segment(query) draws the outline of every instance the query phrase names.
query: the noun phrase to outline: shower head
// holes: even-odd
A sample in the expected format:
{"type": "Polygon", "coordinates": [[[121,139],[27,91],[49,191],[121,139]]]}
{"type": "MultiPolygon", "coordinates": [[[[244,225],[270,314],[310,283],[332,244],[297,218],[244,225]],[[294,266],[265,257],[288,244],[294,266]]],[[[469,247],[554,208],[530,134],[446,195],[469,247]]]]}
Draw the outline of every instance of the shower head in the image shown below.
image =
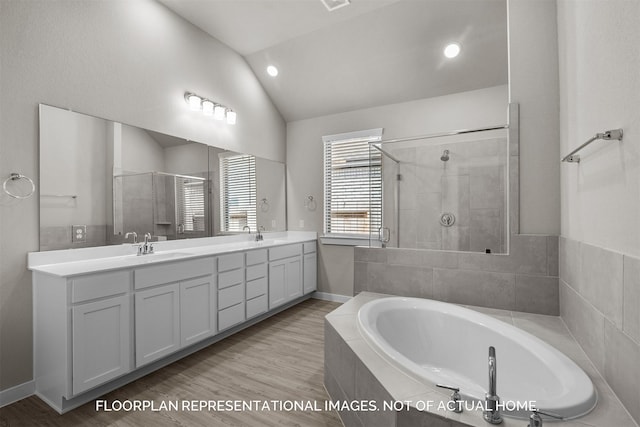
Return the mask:
{"type": "Polygon", "coordinates": [[[445,149],[440,157],[441,161],[446,162],[450,159],[449,154],[449,150],[447,149],[445,149]]]}

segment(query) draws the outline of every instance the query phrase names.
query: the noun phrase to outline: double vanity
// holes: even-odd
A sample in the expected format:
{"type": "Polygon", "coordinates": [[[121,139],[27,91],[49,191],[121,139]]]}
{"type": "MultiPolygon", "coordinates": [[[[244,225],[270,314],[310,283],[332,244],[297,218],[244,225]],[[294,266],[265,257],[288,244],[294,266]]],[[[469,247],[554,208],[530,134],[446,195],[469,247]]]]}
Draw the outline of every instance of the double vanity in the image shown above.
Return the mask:
{"type": "Polygon", "coordinates": [[[247,235],[162,242],[155,243],[155,254],[137,256],[135,247],[128,245],[29,253],[29,269],[33,271],[35,371],[36,394],[61,414],[118,387],[209,345],[307,298],[316,290],[316,234],[307,232],[286,232],[272,234],[264,241],[252,241],[247,235]]]}

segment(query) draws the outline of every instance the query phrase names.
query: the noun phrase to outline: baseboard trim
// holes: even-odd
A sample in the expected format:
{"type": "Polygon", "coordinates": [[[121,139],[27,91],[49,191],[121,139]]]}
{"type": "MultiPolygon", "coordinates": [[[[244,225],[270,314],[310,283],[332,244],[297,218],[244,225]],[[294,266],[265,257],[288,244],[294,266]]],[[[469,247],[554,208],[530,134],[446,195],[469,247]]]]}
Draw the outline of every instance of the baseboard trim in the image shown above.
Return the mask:
{"type": "Polygon", "coordinates": [[[35,393],[35,381],[32,380],[5,390],[0,391],[0,408],[8,405],[30,396],[35,393]]]}
{"type": "Polygon", "coordinates": [[[312,298],[329,301],[344,303],[350,300],[353,297],[342,295],[316,291],[312,294],[312,298]]]}

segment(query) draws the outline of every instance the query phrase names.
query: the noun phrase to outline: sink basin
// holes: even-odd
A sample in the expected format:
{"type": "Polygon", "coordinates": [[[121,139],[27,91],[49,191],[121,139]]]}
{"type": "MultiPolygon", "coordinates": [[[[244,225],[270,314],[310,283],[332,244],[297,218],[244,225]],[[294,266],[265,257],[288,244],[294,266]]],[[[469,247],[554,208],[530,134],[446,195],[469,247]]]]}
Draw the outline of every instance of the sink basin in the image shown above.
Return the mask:
{"type": "Polygon", "coordinates": [[[163,261],[190,256],[193,254],[186,252],[160,252],[158,253],[148,254],[139,256],[135,255],[126,256],[126,260],[131,263],[140,264],[152,262],[163,261]]]}

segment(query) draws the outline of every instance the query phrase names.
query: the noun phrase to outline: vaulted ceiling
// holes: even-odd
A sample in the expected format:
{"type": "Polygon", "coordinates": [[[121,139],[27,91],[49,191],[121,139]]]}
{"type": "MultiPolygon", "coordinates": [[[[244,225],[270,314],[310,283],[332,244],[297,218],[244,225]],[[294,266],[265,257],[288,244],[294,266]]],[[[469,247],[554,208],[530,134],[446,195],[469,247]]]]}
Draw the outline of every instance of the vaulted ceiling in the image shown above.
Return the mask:
{"type": "Polygon", "coordinates": [[[505,0],[352,0],[350,5],[329,12],[319,0],[159,0],[165,5],[209,34],[243,55],[287,122],[336,113],[507,84],[507,20],[505,0]],[[460,55],[452,60],[443,56],[443,47],[449,42],[457,42],[463,47],[460,55]],[[279,76],[271,77],[265,71],[270,63],[278,68],[279,76]]]}

